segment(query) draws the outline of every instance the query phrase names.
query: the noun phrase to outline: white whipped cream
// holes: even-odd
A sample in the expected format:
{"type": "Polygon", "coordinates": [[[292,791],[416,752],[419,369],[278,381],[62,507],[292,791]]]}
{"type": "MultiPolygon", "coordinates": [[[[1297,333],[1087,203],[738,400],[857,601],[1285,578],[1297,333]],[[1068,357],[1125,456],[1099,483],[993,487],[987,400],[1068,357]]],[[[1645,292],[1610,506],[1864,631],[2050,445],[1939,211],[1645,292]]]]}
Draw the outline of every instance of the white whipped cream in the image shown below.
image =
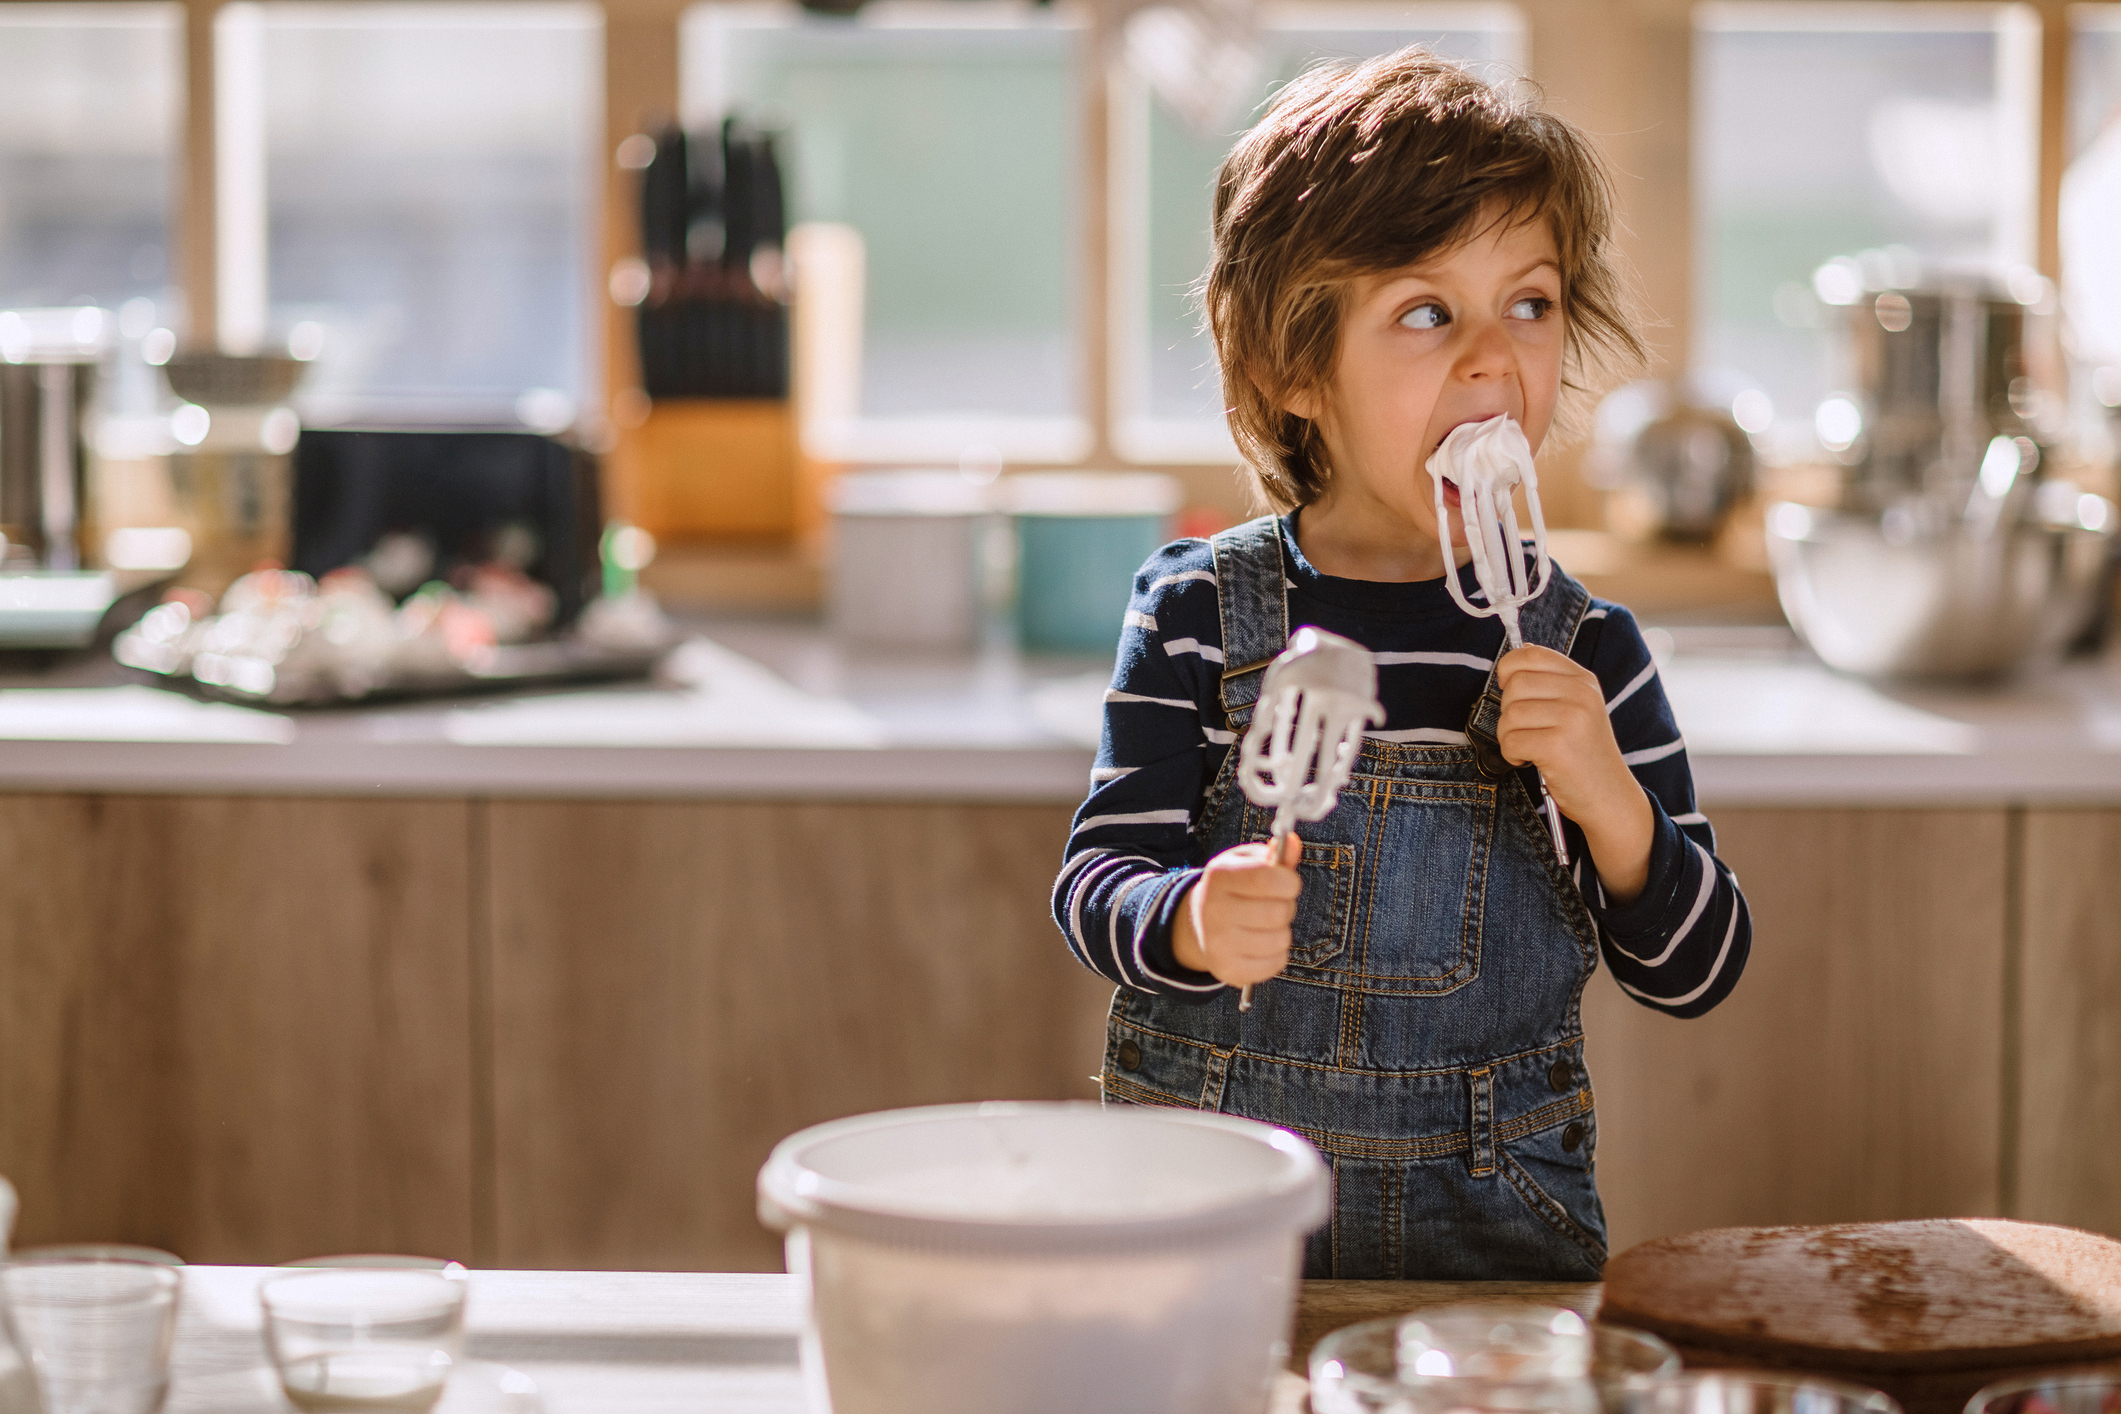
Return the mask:
{"type": "Polygon", "coordinates": [[[1450,525],[1444,487],[1448,480],[1460,493],[1460,517],[1485,605],[1471,604],[1454,572],[1444,576],[1449,593],[1462,610],[1477,617],[1499,616],[1503,620],[1510,649],[1522,645],[1518,610],[1545,590],[1549,575],[1546,535],[1531,449],[1519,424],[1507,414],[1453,428],[1425,464],[1434,484],[1436,520],[1440,532],[1450,525]],[[1533,524],[1536,572],[1527,574],[1513,502],[1513,490],[1522,484],[1533,524]]]}
{"type": "Polygon", "coordinates": [[[1506,489],[1536,480],[1529,443],[1516,419],[1504,414],[1479,422],[1461,424],[1448,434],[1428,460],[1427,469],[1433,478],[1447,478],[1464,490],[1477,485],[1506,489]]]}

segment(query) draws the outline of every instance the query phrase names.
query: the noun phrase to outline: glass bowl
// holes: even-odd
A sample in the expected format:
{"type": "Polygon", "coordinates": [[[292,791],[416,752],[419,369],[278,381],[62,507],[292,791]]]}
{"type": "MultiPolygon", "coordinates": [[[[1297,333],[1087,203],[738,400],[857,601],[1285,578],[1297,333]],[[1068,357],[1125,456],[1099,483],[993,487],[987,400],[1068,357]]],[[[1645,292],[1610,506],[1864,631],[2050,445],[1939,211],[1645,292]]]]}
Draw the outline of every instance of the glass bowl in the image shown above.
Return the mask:
{"type": "Polygon", "coordinates": [[[1618,1414],[1904,1414],[1899,1403],[1881,1391],[1830,1379],[1750,1371],[1717,1371],[1674,1374],[1659,1378],[1632,1378],[1623,1383],[1618,1414]]]}
{"type": "MultiPolygon", "coordinates": [[[[1433,1325],[1437,1313],[1417,1313],[1354,1325],[1330,1334],[1315,1347],[1309,1364],[1314,1414],[1412,1414],[1431,1407],[1446,1391],[1421,1385],[1444,1386],[1458,1391],[1443,1399],[1446,1407],[1543,1408],[1555,1403],[1618,1411],[1622,1386],[1629,1378],[1667,1377],[1679,1371],[1680,1359],[1667,1343],[1647,1332],[1596,1323],[1589,1328],[1590,1360],[1589,1398],[1582,1387],[1561,1391],[1559,1401],[1548,1398],[1549,1382],[1543,1379],[1524,1383],[1484,1380],[1475,1402],[1464,1397],[1469,1382],[1455,1380],[1405,1381],[1400,1378],[1401,1326],[1411,1320],[1433,1325]]],[[[1524,1313],[1503,1308],[1486,1308],[1488,1320],[1524,1313]]]]}
{"type": "Polygon", "coordinates": [[[2059,1369],[1994,1383],[1980,1390],[1969,1400],[1964,1414],[2121,1414],[2121,1369],[2110,1365],[2098,1368],[2059,1369]]]}

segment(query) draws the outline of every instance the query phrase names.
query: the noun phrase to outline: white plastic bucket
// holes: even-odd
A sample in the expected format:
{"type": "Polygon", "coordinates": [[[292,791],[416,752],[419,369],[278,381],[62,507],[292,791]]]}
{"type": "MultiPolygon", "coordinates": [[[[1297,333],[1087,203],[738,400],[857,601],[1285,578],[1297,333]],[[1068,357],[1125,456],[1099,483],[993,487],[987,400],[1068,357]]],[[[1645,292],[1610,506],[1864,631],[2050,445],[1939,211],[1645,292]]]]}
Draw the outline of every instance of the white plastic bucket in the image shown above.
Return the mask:
{"type": "Polygon", "coordinates": [[[1259,1414],[1287,1352],[1304,1236],[1329,1213],[1330,1179],[1316,1151],[1298,1136],[1247,1120],[1187,1111],[1074,1104],[1007,1103],[911,1109],[857,1117],[804,1130],[778,1144],[759,1177],[760,1218],[788,1235],[788,1268],[809,1284],[803,1358],[814,1411],[827,1414],[1259,1414]]]}
{"type": "Polygon", "coordinates": [[[830,494],[833,542],[828,619],[836,635],[848,641],[905,647],[968,650],[978,643],[983,610],[981,541],[991,514],[992,488],[950,471],[852,472],[838,478],[830,494]]]}

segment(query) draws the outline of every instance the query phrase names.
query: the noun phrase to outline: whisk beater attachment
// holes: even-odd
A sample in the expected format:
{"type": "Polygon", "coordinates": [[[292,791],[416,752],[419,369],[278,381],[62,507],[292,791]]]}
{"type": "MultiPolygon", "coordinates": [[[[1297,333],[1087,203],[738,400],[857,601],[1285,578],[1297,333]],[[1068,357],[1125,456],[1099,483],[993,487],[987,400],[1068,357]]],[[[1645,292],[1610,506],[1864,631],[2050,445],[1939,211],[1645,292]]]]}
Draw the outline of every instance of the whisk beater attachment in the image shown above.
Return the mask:
{"type": "Polygon", "coordinates": [[[1433,479],[1438,530],[1448,525],[1445,480],[1459,487],[1461,515],[1476,576],[1487,604],[1471,604],[1455,574],[1445,574],[1446,587],[1456,604],[1470,616],[1502,618],[1509,648],[1521,647],[1520,608],[1543,593],[1552,575],[1545,527],[1530,447],[1517,422],[1506,414],[1478,423],[1462,424],[1445,437],[1426,465],[1433,479]],[[1529,575],[1519,548],[1521,541],[1512,492],[1522,483],[1533,525],[1536,570],[1529,575]]]}
{"type": "MultiPolygon", "coordinates": [[[[1522,607],[1545,591],[1552,573],[1531,448],[1518,423],[1505,413],[1481,422],[1461,424],[1447,435],[1426,463],[1434,486],[1436,518],[1440,536],[1448,543],[1445,481],[1459,488],[1461,518],[1484,606],[1473,605],[1447,563],[1444,581],[1452,598],[1469,616],[1501,618],[1509,650],[1524,646],[1519,619],[1522,607]],[[1533,527],[1535,569],[1526,570],[1512,492],[1522,484],[1533,527]]],[[[1542,779],[1542,803],[1559,861],[1566,867],[1569,857],[1558,807],[1542,779]]]]}
{"type": "MultiPolygon", "coordinates": [[[[1238,780],[1249,802],[1275,811],[1268,856],[1278,862],[1287,836],[1298,821],[1316,821],[1331,813],[1360,753],[1365,727],[1382,723],[1385,713],[1376,699],[1376,668],[1369,650],[1344,637],[1308,626],[1298,629],[1285,650],[1268,666],[1250,726],[1240,744],[1238,780]]],[[[1240,1010],[1249,1010],[1252,988],[1248,983],[1240,992],[1240,1010]]]]}

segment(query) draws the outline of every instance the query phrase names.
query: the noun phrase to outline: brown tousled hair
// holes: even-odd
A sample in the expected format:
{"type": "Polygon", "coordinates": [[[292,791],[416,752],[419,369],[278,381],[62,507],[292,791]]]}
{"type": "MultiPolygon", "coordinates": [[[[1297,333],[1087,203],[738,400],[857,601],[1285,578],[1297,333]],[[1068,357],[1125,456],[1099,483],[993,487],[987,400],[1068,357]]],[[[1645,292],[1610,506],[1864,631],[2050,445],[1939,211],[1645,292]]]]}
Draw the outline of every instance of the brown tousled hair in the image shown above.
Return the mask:
{"type": "Polygon", "coordinates": [[[1423,261],[1477,234],[1483,220],[1548,221],[1558,248],[1566,338],[1559,426],[1566,431],[1582,427],[1590,399],[1623,370],[1641,366],[1646,357],[1611,241],[1612,187],[1605,166],[1583,133],[1540,108],[1521,84],[1505,90],[1418,46],[1364,62],[1320,65],[1290,82],[1225,160],[1215,183],[1212,260],[1200,290],[1217,350],[1230,429],[1261,493],[1280,511],[1307,504],[1321,495],[1330,469],[1316,424],[1279,406],[1292,393],[1326,387],[1334,372],[1347,291],[1356,279],[1423,261]]]}

